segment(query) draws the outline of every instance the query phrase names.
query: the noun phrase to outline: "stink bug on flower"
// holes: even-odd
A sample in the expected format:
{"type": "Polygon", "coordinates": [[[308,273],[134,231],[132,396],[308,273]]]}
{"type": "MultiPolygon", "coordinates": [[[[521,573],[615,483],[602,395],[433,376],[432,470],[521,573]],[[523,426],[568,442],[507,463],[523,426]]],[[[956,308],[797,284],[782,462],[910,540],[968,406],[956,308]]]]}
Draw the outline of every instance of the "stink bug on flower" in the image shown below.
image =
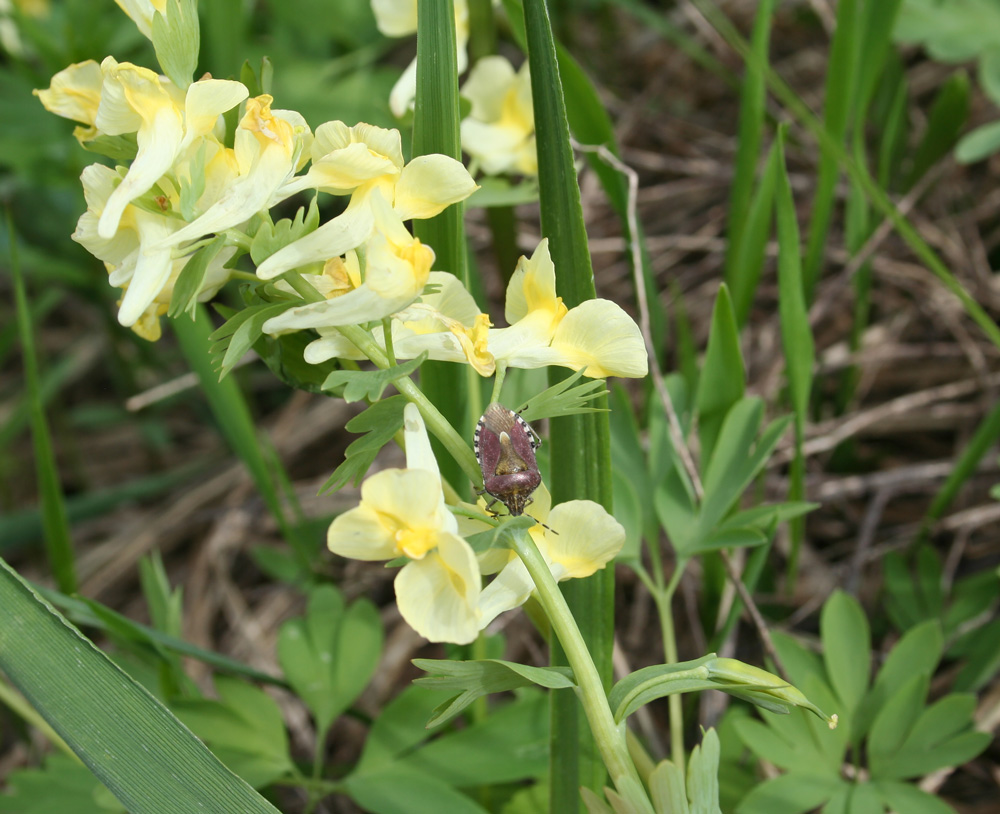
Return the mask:
{"type": "Polygon", "coordinates": [[[484,481],[484,489],[493,499],[486,508],[490,509],[498,501],[502,502],[513,516],[521,515],[533,499],[531,495],[542,482],[536,460],[535,451],[541,443],[537,435],[520,415],[495,402],[489,405],[477,425],[474,437],[474,450],[481,469],[484,481]]]}

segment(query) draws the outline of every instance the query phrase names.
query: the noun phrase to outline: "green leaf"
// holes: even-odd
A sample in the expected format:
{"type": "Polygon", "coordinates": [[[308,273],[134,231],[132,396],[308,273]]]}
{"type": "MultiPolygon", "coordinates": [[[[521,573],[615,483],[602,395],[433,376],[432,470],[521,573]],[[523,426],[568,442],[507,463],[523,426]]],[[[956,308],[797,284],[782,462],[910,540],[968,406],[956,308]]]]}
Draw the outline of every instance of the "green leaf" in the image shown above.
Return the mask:
{"type": "Polygon", "coordinates": [[[858,743],[867,732],[878,711],[906,680],[915,675],[921,675],[929,679],[933,674],[941,657],[943,642],[940,624],[935,620],[928,620],[906,632],[889,653],[877,676],[873,687],[858,709],[852,734],[854,743],[858,743]]]}
{"type": "Polygon", "coordinates": [[[824,605],[821,616],[820,626],[824,652],[824,663],[833,688],[843,705],[844,711],[852,720],[868,686],[871,657],[871,638],[867,618],[858,601],[839,590],[834,592],[824,605]]]}
{"type": "Polygon", "coordinates": [[[799,231],[795,206],[787,173],[784,154],[784,128],[779,128],[776,148],[778,152],[777,186],[775,199],[779,249],[778,269],[779,289],[779,306],[781,333],[792,405],[800,435],[807,420],[807,411],[812,382],[812,372],[815,360],[814,344],[803,287],[799,231]]]}
{"type": "Polygon", "coordinates": [[[35,459],[45,541],[48,564],[60,590],[70,593],[76,591],[77,582],[75,558],[65,501],[44,406],[31,315],[28,302],[25,283],[17,251],[11,215],[8,208],[7,227],[18,332],[21,345],[35,459]]]}
{"type": "Polygon", "coordinates": [[[870,764],[873,776],[894,778],[892,774],[886,774],[884,770],[904,743],[922,709],[929,685],[929,679],[922,675],[914,675],[895,689],[894,693],[878,712],[873,722],[868,740],[868,751],[870,764]]]}
{"type": "Polygon", "coordinates": [[[0,794],[0,814],[51,814],[56,811],[71,814],[125,814],[126,810],[95,778],[88,768],[64,754],[55,753],[46,757],[44,768],[30,768],[14,769],[5,777],[6,791],[0,794]]]}
{"type": "Polygon", "coordinates": [[[185,90],[191,82],[198,61],[199,47],[199,23],[196,0],[167,0],[164,13],[154,11],[151,28],[152,32],[152,41],[158,61],[163,72],[178,88],[185,90]]]}
{"type": "Polygon", "coordinates": [[[962,164],[971,164],[987,158],[1000,150],[1000,121],[995,121],[978,127],[967,133],[959,140],[955,150],[955,159],[962,164]]]}
{"type": "Polygon", "coordinates": [[[712,458],[716,439],[722,424],[730,410],[743,396],[745,388],[745,371],[739,339],[739,332],[728,287],[721,285],[713,310],[709,338],[699,382],[696,403],[702,448],[703,469],[712,458]]]}
{"type": "Polygon", "coordinates": [[[175,282],[167,315],[173,319],[188,312],[192,317],[211,264],[225,245],[225,237],[219,236],[197,251],[188,261],[175,282]]]}
{"type": "Polygon", "coordinates": [[[289,682],[314,715],[319,733],[325,733],[336,719],[363,691],[377,668],[383,641],[383,632],[377,609],[363,596],[346,608],[341,592],[331,585],[323,585],[310,592],[306,617],[289,620],[280,629],[277,650],[278,659],[289,682]]]}
{"type": "Polygon", "coordinates": [[[718,736],[714,729],[710,729],[703,734],[702,742],[693,749],[688,765],[687,780],[687,794],[692,814],[721,814],[719,803],[719,769],[720,745],[718,736]]]}
{"type": "Polygon", "coordinates": [[[746,224],[738,245],[732,248],[735,253],[732,265],[733,273],[727,273],[726,282],[731,287],[735,313],[739,324],[746,325],[765,260],[774,208],[774,197],[779,165],[777,150],[772,146],[758,185],[753,194],[746,216],[746,224]]]}
{"type": "Polygon", "coordinates": [[[461,661],[414,659],[413,664],[430,675],[415,679],[415,683],[430,689],[460,693],[438,706],[427,723],[428,728],[438,726],[453,718],[482,696],[535,684],[551,689],[569,688],[576,685],[569,667],[541,668],[498,660],[461,661]]]}
{"type": "MultiPolygon", "coordinates": [[[[455,14],[454,0],[423,0],[418,7],[417,32],[416,92],[413,125],[412,156],[439,154],[461,161],[460,121],[455,14]]],[[[478,385],[479,378],[467,366],[433,361],[424,365],[421,371],[421,387],[424,393],[461,435],[469,437],[482,411],[473,401],[472,380],[478,385]]],[[[413,234],[426,245],[433,247],[436,256],[435,269],[452,273],[468,290],[472,290],[463,217],[464,202],[450,206],[433,218],[414,220],[413,234]]],[[[444,453],[444,446],[434,437],[432,444],[445,481],[454,484],[468,485],[468,478],[453,456],[444,453]]]]}
{"type": "Polygon", "coordinates": [[[775,814],[778,810],[783,814],[803,814],[821,806],[832,797],[845,782],[836,777],[811,774],[807,772],[798,772],[779,776],[765,781],[753,789],[740,803],[736,810],[736,814],[775,814]]]}
{"type": "Polygon", "coordinates": [[[590,402],[608,393],[604,379],[588,379],[582,382],[583,371],[582,369],[531,397],[521,409],[516,410],[528,423],[548,418],[555,418],[568,415],[603,412],[608,412],[606,407],[585,406],[590,402]]]}
{"type": "Polygon", "coordinates": [[[977,630],[970,632],[967,644],[968,650],[966,654],[967,661],[955,681],[955,689],[961,691],[976,691],[983,687],[1000,669],[1000,619],[996,619],[977,630]]]}
{"type": "Polygon", "coordinates": [[[267,258],[282,248],[314,231],[318,227],[320,218],[317,200],[315,196],[310,202],[308,208],[300,207],[292,219],[282,219],[272,224],[269,218],[262,218],[256,230],[250,249],[250,255],[255,265],[259,265],[267,258]]]}
{"type": "Polygon", "coordinates": [[[441,780],[423,772],[393,765],[371,772],[352,774],[342,782],[352,800],[364,810],[386,814],[440,814],[445,811],[451,814],[486,814],[486,810],[468,797],[441,780]]]}
{"type": "Polygon", "coordinates": [[[915,786],[906,783],[884,780],[875,780],[872,784],[885,804],[893,811],[904,812],[908,814],[955,814],[955,809],[936,796],[923,791],[915,786]]]}
{"type": "Polygon", "coordinates": [[[491,709],[486,718],[460,730],[448,732],[406,755],[396,759],[395,766],[415,769],[458,788],[506,783],[544,776],[548,769],[548,697],[539,691],[529,690],[512,702],[491,709]]]}
{"type": "Polygon", "coordinates": [[[767,64],[772,20],[775,4],[774,0],[758,3],[750,46],[759,59],[745,63],[745,74],[741,89],[736,161],[730,193],[727,242],[724,277],[731,290],[739,323],[743,325],[749,312],[763,260],[763,248],[770,225],[770,210],[766,215],[766,226],[759,232],[760,223],[754,223],[754,202],[773,193],[773,150],[755,195],[753,186],[764,129],[766,98],[766,85],[764,73],[760,66],[767,64]],[[757,251],[748,251],[746,245],[754,241],[757,251]]]}
{"type": "Polygon", "coordinates": [[[427,351],[423,351],[417,358],[389,368],[369,371],[353,371],[349,370],[335,371],[329,374],[322,385],[324,390],[333,390],[343,385],[342,397],[347,403],[365,400],[372,402],[379,401],[385,388],[400,379],[411,375],[427,359],[427,351]]]}
{"type": "Polygon", "coordinates": [[[264,814],[277,814],[276,810],[214,757],[170,712],[125,674],[27,586],[6,563],[0,560],[0,607],[4,608],[5,622],[0,634],[0,669],[132,814],[175,814],[179,811],[235,811],[264,814]]]}
{"type": "MultiPolygon", "coordinates": [[[[859,69],[862,64],[860,21],[857,0],[842,0],[837,7],[836,29],[831,45],[826,77],[823,126],[828,139],[842,149],[847,134],[859,69]]],[[[811,303],[813,291],[822,269],[829,226],[835,203],[836,187],[841,171],[839,157],[822,143],[819,174],[812,206],[805,259],[803,263],[803,290],[806,301],[811,303]]]]}
{"type": "Polygon", "coordinates": [[[283,776],[293,769],[287,736],[280,710],[274,700],[263,691],[237,679],[218,676],[215,680],[215,686],[220,700],[194,699],[174,702],[174,708],[179,718],[210,746],[215,753],[226,765],[254,787],[262,787],[283,776]]]}
{"type": "Polygon", "coordinates": [[[911,170],[908,176],[907,186],[912,187],[935,164],[949,152],[956,143],[968,117],[970,97],[970,85],[967,75],[960,71],[949,77],[936,96],[928,114],[927,127],[923,137],[915,150],[911,170]]]}
{"type": "Polygon", "coordinates": [[[209,338],[216,343],[211,347],[212,365],[219,375],[220,380],[224,378],[263,335],[263,326],[266,321],[300,304],[300,301],[291,300],[277,303],[263,303],[246,306],[211,334],[209,338]]]}
{"type": "Polygon", "coordinates": [[[345,428],[352,433],[365,433],[362,437],[355,440],[346,448],[344,460],[319,490],[320,494],[341,488],[350,481],[356,487],[365,475],[382,447],[390,441],[403,425],[403,411],[407,401],[404,396],[393,396],[377,402],[346,423],[345,428]]]}
{"type": "Polygon", "coordinates": [[[654,810],[658,812],[669,812],[673,814],[689,814],[690,810],[688,803],[684,774],[678,766],[669,760],[662,760],[649,775],[648,782],[654,810]]]}

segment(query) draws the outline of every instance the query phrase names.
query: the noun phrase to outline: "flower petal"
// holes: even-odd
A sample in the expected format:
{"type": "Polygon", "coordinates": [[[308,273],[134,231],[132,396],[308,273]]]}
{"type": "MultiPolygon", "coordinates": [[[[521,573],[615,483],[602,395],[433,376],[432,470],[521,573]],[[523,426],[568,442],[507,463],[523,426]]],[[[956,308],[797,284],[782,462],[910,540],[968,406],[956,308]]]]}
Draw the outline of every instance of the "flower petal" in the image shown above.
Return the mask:
{"type": "Polygon", "coordinates": [[[417,469],[432,472],[440,478],[440,473],[436,458],[432,450],[424,422],[417,405],[411,402],[404,407],[404,434],[407,469],[417,469]]]}
{"type": "Polygon", "coordinates": [[[439,154],[417,156],[404,167],[396,184],[393,208],[402,220],[419,219],[434,217],[450,205],[466,198],[474,192],[478,187],[466,168],[458,160],[439,154]]]}
{"type": "Polygon", "coordinates": [[[556,281],[554,265],[548,247],[548,239],[544,238],[538,245],[530,258],[521,257],[507,287],[505,303],[505,318],[509,325],[513,325],[525,317],[530,312],[543,310],[561,318],[567,309],[556,295],[556,281]]]}
{"type": "Polygon", "coordinates": [[[269,280],[290,269],[338,256],[358,247],[369,238],[374,227],[374,217],[370,206],[364,201],[352,201],[345,212],[322,225],[313,232],[280,249],[262,262],[255,271],[260,279],[269,280]]]}
{"type": "Polygon", "coordinates": [[[230,80],[204,79],[191,84],[188,88],[185,100],[185,141],[189,143],[196,137],[209,134],[214,128],[219,116],[239,104],[249,96],[249,91],[242,83],[230,80]]]}
{"type": "Polygon", "coordinates": [[[88,60],[68,66],[53,76],[47,89],[33,91],[47,110],[55,114],[90,126],[94,125],[100,101],[104,76],[100,65],[95,60],[88,60]]]}
{"type": "Polygon", "coordinates": [[[506,90],[515,79],[515,71],[509,60],[501,56],[493,55],[480,58],[470,71],[467,79],[461,88],[461,92],[471,103],[470,115],[481,122],[494,122],[501,118],[506,90]]]}
{"type": "Polygon", "coordinates": [[[412,628],[430,641],[469,644],[477,637],[480,627],[480,613],[478,606],[481,579],[474,553],[465,541],[453,534],[442,534],[437,550],[429,553],[421,560],[412,561],[402,568],[395,580],[397,604],[403,617],[412,628]]]}
{"type": "Polygon", "coordinates": [[[533,536],[546,559],[553,563],[553,573],[559,579],[586,577],[601,569],[617,555],[625,541],[625,529],[601,505],[589,500],[574,500],[556,505],[546,519],[547,524],[558,533],[545,530],[541,540],[533,536]]]}
{"type": "Polygon", "coordinates": [[[482,591],[480,596],[479,605],[481,616],[480,622],[481,628],[485,628],[500,614],[524,604],[533,592],[535,586],[522,561],[515,556],[482,591]]]}
{"type": "Polygon", "coordinates": [[[557,364],[575,369],[585,368],[583,374],[594,379],[610,376],[643,377],[648,373],[647,353],[640,331],[634,320],[618,304],[602,299],[587,300],[570,310],[557,327],[550,346],[560,360],[557,364]]]}
{"type": "Polygon", "coordinates": [[[337,516],[330,525],[327,536],[327,545],[332,552],[341,556],[366,561],[391,559],[397,555],[396,543],[393,531],[382,522],[378,513],[369,505],[364,503],[337,516]]]}

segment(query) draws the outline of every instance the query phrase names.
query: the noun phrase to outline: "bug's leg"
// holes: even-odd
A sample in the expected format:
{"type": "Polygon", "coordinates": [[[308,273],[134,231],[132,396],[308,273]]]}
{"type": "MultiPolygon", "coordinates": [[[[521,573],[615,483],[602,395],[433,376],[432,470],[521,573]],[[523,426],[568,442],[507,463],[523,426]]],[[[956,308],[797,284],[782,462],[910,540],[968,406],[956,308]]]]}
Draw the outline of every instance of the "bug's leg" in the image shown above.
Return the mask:
{"type": "Polygon", "coordinates": [[[560,534],[556,530],[543,523],[536,518],[530,515],[526,515],[536,522],[536,524],[540,525],[547,530],[557,535],[560,534]]]}

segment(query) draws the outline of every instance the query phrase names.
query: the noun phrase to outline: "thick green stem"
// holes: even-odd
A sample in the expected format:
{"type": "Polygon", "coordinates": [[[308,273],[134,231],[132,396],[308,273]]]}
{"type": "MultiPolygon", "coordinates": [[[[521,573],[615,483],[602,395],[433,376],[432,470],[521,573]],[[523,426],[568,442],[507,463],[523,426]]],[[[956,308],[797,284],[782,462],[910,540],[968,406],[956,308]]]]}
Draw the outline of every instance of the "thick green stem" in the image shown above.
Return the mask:
{"type": "Polygon", "coordinates": [[[627,750],[624,724],[616,724],[609,706],[603,683],[577,624],[550,570],[527,531],[518,529],[512,536],[514,549],[526,567],[534,582],[539,600],[546,612],[553,630],[558,638],[577,682],[577,692],[601,756],[616,787],[623,791],[623,780],[632,779],[641,787],[641,782],[627,750]]]}

